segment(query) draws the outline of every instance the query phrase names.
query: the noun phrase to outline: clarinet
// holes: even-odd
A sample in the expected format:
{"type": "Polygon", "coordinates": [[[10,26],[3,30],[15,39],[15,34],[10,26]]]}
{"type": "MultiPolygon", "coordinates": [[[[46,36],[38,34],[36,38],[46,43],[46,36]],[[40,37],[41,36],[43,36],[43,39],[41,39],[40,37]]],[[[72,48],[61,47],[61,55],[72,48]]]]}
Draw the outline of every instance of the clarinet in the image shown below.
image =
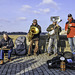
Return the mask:
{"type": "Polygon", "coordinates": [[[69,20],[68,27],[67,34],[71,33],[70,32],[70,24],[69,26],[70,22],[69,20]]]}

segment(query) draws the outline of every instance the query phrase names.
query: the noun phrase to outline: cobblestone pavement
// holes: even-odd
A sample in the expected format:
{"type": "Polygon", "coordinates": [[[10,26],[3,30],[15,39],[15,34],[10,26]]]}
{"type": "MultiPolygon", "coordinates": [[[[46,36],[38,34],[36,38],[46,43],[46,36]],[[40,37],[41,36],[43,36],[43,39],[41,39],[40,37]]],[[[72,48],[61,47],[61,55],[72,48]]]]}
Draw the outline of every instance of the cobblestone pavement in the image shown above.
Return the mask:
{"type": "Polygon", "coordinates": [[[54,58],[54,55],[50,56],[49,56],[45,53],[43,54],[41,54],[37,56],[31,55],[33,56],[27,56],[29,57],[25,56],[12,56],[12,61],[11,62],[7,62],[7,58],[6,60],[7,56],[5,59],[5,63],[2,65],[0,65],[0,75],[75,75],[75,70],[72,70],[68,69],[64,72],[60,71],[60,69],[48,69],[46,62],[48,60],[52,58],[53,56],[54,58]]]}

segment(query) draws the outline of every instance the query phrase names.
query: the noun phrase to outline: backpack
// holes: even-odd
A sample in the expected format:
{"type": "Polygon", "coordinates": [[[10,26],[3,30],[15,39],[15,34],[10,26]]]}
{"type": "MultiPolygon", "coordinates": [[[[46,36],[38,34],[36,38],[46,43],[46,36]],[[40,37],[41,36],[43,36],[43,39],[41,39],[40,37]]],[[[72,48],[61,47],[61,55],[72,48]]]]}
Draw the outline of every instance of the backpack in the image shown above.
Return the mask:
{"type": "Polygon", "coordinates": [[[26,37],[25,36],[21,36],[17,38],[15,42],[15,49],[13,50],[13,54],[20,55],[25,55],[27,51],[26,46],[26,37]]]}

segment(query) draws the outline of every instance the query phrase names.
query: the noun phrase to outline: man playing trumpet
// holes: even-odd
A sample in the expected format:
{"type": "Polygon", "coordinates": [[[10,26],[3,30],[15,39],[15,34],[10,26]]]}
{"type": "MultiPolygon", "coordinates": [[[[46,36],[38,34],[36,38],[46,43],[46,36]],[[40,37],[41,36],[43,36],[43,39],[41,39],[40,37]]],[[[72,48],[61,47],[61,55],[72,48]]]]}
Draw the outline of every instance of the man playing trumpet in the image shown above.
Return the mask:
{"type": "Polygon", "coordinates": [[[33,43],[35,43],[34,54],[35,55],[37,55],[38,49],[39,41],[41,30],[41,28],[38,24],[36,19],[34,19],[32,25],[31,24],[30,29],[28,33],[28,37],[30,36],[30,38],[28,38],[30,41],[29,49],[28,52],[28,56],[32,55],[31,54],[32,47],[33,43]]]}

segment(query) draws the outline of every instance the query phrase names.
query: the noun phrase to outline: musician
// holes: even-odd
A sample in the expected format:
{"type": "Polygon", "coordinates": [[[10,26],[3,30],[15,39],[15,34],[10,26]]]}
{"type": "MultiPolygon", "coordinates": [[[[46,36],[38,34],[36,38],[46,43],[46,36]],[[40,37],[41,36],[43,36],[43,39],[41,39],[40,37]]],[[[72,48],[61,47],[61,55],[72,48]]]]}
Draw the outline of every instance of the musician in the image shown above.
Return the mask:
{"type": "Polygon", "coordinates": [[[65,25],[65,31],[67,31],[67,36],[70,46],[72,53],[75,51],[75,21],[72,16],[72,14],[68,14],[68,20],[65,25]]]}
{"type": "Polygon", "coordinates": [[[47,29],[48,33],[49,32],[53,30],[56,32],[54,34],[49,36],[49,39],[48,52],[49,57],[52,53],[54,51],[54,54],[57,55],[57,43],[59,39],[59,34],[61,31],[61,27],[57,24],[56,20],[55,22],[52,23],[54,24],[49,25],[49,27],[47,29]],[[54,50],[53,49],[52,51],[52,46],[54,43],[54,50]]]}
{"type": "MultiPolygon", "coordinates": [[[[32,47],[33,43],[35,43],[34,54],[35,55],[37,55],[38,49],[39,40],[41,31],[41,28],[38,24],[36,19],[34,19],[32,25],[31,24],[30,28],[33,26],[37,27],[39,29],[39,33],[34,35],[30,42],[29,50],[28,51],[28,56],[32,55],[31,54],[32,47]]],[[[30,33],[30,30],[29,31],[30,33]]]]}
{"type": "MultiPolygon", "coordinates": [[[[8,61],[11,61],[11,53],[13,49],[14,45],[12,39],[7,35],[9,34],[5,33],[3,34],[3,38],[0,42],[0,48],[5,49],[10,49],[12,50],[7,50],[8,52],[8,61]]],[[[0,55],[1,63],[0,64],[3,64],[4,57],[4,53],[7,52],[5,50],[1,50],[0,55]]]]}

